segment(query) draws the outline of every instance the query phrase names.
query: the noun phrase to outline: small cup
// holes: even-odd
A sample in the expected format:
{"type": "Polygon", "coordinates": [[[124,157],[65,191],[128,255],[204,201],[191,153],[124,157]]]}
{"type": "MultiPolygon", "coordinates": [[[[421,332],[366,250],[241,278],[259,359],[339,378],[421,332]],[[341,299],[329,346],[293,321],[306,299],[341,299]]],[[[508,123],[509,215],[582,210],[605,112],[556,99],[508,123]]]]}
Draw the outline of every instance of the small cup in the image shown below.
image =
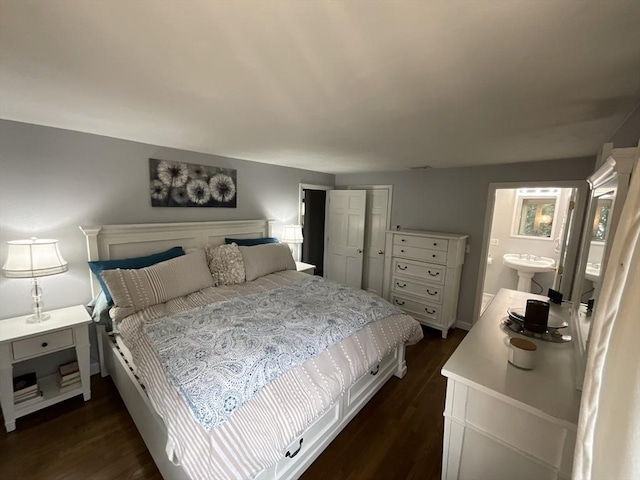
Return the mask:
{"type": "Polygon", "coordinates": [[[521,369],[528,370],[533,369],[535,361],[535,353],[537,346],[533,343],[527,340],[519,338],[511,338],[509,344],[509,349],[508,362],[521,369]]]}

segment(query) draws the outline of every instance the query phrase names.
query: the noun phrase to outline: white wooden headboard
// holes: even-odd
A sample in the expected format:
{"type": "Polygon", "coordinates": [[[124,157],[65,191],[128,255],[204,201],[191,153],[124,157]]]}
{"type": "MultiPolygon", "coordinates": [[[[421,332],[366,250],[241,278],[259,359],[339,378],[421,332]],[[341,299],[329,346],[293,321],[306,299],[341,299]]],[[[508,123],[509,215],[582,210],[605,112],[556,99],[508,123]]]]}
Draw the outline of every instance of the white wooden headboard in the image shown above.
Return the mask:
{"type": "MultiPolygon", "coordinates": [[[[224,244],[225,237],[244,238],[258,238],[272,235],[274,220],[240,220],[238,221],[226,221],[142,224],[79,226],[86,237],[88,257],[88,261],[119,259],[147,255],[163,251],[176,246],[187,248],[201,247],[224,244]]],[[[100,290],[100,285],[90,271],[92,294],[94,297],[100,290]]]]}

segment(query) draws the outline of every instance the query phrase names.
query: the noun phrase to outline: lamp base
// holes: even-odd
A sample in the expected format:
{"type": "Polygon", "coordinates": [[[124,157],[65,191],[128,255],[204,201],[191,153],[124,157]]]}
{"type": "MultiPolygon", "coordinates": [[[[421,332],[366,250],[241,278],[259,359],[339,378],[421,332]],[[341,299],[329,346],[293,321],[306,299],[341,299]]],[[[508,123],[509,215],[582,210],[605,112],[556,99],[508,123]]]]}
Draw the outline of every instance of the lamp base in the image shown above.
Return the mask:
{"type": "Polygon", "coordinates": [[[47,313],[41,313],[39,314],[35,314],[27,318],[26,323],[30,324],[43,322],[49,319],[50,315],[47,313]]]}

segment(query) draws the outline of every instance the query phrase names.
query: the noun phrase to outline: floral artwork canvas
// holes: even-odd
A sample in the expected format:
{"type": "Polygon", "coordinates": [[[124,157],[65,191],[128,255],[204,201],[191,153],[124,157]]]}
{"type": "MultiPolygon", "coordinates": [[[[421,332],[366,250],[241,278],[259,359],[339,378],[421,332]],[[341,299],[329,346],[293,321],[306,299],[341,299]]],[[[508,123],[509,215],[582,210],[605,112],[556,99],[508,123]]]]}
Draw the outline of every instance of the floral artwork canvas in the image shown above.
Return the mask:
{"type": "Polygon", "coordinates": [[[179,162],[153,159],[149,159],[151,203],[153,207],[220,207],[235,208],[237,196],[237,170],[225,168],[191,164],[179,162]]]}

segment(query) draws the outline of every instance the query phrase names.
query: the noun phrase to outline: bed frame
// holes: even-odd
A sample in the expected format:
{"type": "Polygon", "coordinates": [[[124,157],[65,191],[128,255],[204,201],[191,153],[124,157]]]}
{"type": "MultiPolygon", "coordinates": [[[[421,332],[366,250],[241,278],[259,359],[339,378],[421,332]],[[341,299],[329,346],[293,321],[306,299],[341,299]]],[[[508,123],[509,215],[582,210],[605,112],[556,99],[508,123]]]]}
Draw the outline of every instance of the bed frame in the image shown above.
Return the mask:
{"type": "MultiPolygon", "coordinates": [[[[185,248],[224,244],[224,237],[245,238],[272,236],[273,221],[265,220],[235,221],[87,226],[80,227],[86,238],[89,261],[124,258],[154,253],[179,245],[185,248]]],[[[270,480],[275,478],[294,479],[301,475],[360,410],[393,375],[401,379],[406,373],[404,345],[400,346],[343,393],[334,404],[291,443],[277,464],[259,473],[256,478],[260,480],[270,480]]],[[[162,476],[168,480],[187,480],[188,476],[181,467],[168,457],[166,451],[167,430],[165,424],[152,407],[147,395],[111,336],[106,331],[103,326],[97,326],[101,373],[103,377],[110,375],[122,398],[162,476]]],[[[101,287],[90,272],[92,292],[95,296],[101,287]]]]}

